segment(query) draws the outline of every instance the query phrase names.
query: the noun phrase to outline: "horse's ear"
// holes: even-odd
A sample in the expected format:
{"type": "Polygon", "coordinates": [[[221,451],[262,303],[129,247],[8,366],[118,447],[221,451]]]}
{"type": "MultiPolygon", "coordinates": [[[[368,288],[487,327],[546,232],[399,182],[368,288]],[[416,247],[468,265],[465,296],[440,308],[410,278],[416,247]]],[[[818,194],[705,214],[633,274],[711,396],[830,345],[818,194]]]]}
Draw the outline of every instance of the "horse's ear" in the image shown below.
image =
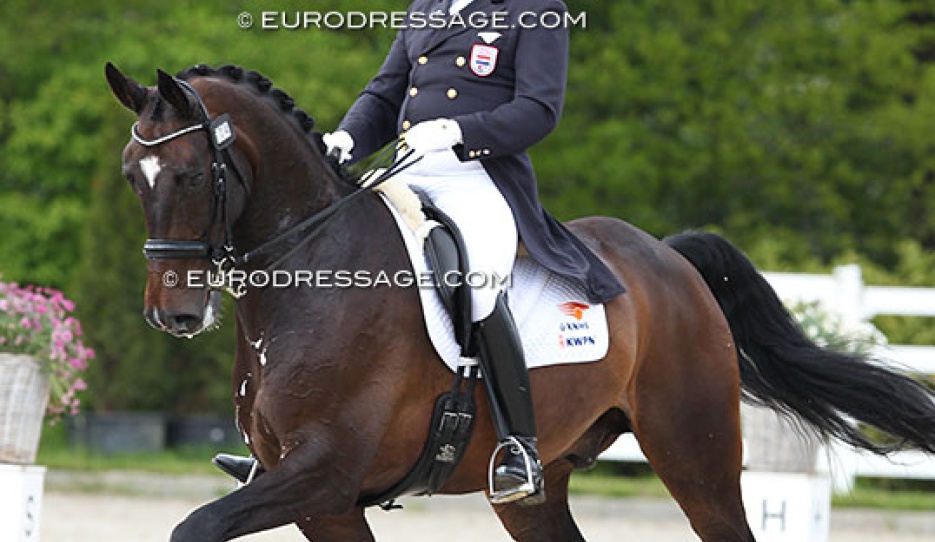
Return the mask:
{"type": "Polygon", "coordinates": [[[193,117],[194,112],[194,105],[190,100],[188,95],[175,78],[161,69],[157,70],[158,78],[157,87],[161,96],[181,114],[183,118],[193,117]]]}
{"type": "Polygon", "coordinates": [[[116,98],[126,107],[137,114],[141,112],[145,104],[146,92],[146,88],[140,85],[131,78],[125,76],[112,62],[107,62],[105,69],[106,78],[111,89],[116,98]]]}

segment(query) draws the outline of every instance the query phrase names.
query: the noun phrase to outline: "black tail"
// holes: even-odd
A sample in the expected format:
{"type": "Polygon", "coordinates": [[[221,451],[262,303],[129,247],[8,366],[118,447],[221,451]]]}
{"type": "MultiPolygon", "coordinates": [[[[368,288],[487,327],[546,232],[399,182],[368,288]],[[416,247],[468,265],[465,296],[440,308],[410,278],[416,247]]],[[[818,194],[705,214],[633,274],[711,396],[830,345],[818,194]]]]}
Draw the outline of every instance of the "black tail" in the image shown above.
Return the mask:
{"type": "Polygon", "coordinates": [[[699,271],[717,300],[728,321],[739,351],[741,383],[745,400],[800,418],[816,428],[825,438],[832,437],[880,454],[887,453],[910,443],[935,454],[935,393],[917,380],[876,364],[866,355],[843,353],[819,347],[807,338],[766,280],[737,248],[721,237],[713,234],[690,232],[667,238],[665,242],[692,263],[699,271]],[[875,443],[858,429],[854,421],[865,423],[896,437],[898,442],[875,443]]]}

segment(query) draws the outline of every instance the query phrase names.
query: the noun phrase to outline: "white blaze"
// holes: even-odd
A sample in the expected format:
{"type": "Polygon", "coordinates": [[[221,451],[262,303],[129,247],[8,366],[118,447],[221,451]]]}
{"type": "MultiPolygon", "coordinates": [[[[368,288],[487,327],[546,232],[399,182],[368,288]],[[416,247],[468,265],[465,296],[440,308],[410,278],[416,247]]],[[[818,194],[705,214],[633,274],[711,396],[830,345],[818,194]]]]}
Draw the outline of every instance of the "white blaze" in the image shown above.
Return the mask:
{"type": "Polygon", "coordinates": [[[141,159],[139,163],[140,168],[146,178],[151,189],[154,188],[156,180],[162,168],[158,157],[153,155],[141,159]]]}

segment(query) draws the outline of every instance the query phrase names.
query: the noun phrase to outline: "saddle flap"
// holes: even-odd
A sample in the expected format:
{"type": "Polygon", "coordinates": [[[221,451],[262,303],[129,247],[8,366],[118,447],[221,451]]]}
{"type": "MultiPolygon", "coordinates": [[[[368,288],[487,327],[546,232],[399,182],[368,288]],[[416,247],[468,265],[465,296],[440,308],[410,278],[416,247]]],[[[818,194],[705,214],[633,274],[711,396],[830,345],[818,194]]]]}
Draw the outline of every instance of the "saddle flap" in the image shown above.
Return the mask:
{"type": "Polygon", "coordinates": [[[443,212],[422,196],[424,215],[440,225],[431,230],[425,240],[424,250],[435,279],[435,285],[443,304],[451,317],[454,327],[455,338],[461,347],[462,357],[473,357],[472,330],[472,308],[470,291],[464,280],[469,270],[466,251],[460,231],[455,223],[443,212]]]}

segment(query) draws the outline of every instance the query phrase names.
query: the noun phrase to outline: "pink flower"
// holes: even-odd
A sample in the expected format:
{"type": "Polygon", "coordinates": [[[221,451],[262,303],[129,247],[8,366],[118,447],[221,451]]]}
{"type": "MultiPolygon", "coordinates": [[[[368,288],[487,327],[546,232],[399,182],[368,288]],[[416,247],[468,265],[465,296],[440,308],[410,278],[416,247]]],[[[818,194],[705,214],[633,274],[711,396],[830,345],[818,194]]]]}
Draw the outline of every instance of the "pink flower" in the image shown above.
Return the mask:
{"type": "Polygon", "coordinates": [[[88,360],[94,356],[93,350],[86,348],[80,339],[81,333],[80,322],[70,314],[76,306],[57,289],[29,285],[21,287],[17,284],[0,282],[0,345],[4,345],[4,349],[16,353],[32,354],[42,363],[53,384],[47,412],[50,422],[65,414],[78,412],[80,403],[77,393],[87,389],[87,383],[80,377],[80,373],[88,368],[88,360]]]}

